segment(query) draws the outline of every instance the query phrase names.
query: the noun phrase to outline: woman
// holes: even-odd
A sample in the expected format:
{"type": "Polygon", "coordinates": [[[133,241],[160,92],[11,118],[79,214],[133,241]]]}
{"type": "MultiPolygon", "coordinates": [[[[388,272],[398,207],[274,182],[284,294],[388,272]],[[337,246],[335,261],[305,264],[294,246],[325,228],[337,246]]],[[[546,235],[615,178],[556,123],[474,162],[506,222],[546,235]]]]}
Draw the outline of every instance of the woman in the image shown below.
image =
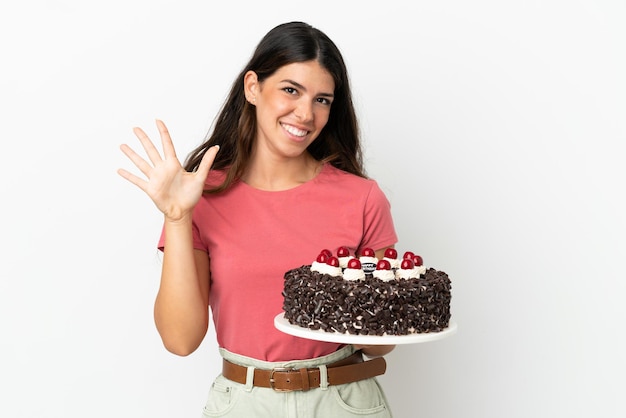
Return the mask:
{"type": "Polygon", "coordinates": [[[293,22],[276,26],[261,40],[249,62],[238,76],[207,140],[189,155],[184,168],[179,162],[165,124],[157,120],[163,148],[163,159],[146,134],[139,127],[134,130],[150,160],[150,164],[124,144],[120,148],[146,177],[147,181],[122,169],[118,173],[147,193],[165,217],[159,248],[164,251],[161,283],[155,303],[155,323],[167,350],[183,356],[194,352],[206,335],[210,305],[225,369],[212,386],[204,416],[258,416],[279,417],[302,409],[309,416],[351,416],[356,413],[379,417],[391,416],[381,389],[361,353],[373,358],[387,354],[394,346],[354,346],[308,340],[283,334],[273,327],[273,318],[282,311],[283,272],[311,262],[322,248],[349,247],[355,254],[365,247],[376,248],[378,258],[397,241],[387,199],[374,181],[366,178],[362,165],[359,135],[346,68],[339,50],[325,34],[305,23],[293,22]],[[340,370],[357,370],[340,382],[328,377],[340,370]]]}

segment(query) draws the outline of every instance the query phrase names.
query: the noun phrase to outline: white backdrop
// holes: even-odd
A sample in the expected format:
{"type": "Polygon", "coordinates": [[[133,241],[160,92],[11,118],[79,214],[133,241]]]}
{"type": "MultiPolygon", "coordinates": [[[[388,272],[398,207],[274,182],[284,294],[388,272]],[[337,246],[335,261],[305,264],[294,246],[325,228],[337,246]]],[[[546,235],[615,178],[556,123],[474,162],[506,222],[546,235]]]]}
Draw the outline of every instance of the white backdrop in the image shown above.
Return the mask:
{"type": "Polygon", "coordinates": [[[421,252],[427,264],[447,271],[453,279],[453,313],[459,325],[459,333],[443,341],[398,347],[388,358],[388,373],[381,378],[397,417],[625,417],[625,346],[623,339],[626,237],[624,192],[626,123],[626,5],[621,1],[525,1],[367,2],[327,0],[297,4],[291,1],[231,2],[140,0],[97,2],[39,0],[0,5],[0,112],[3,150],[0,164],[2,188],[0,258],[0,417],[197,417],[220,363],[212,330],[198,352],[181,359],[164,351],[151,320],[161,261],[155,247],[162,219],[147,197],[114,173],[119,166],[130,168],[117,145],[135,141],[130,128],[140,125],[155,135],[154,118],[162,118],[169,126],[181,156],[200,143],[235,76],[262,35],[275,24],[302,19],[324,30],[342,49],[351,72],[356,103],[362,123],[369,174],[378,180],[390,199],[400,239],[398,249],[421,252]]]}

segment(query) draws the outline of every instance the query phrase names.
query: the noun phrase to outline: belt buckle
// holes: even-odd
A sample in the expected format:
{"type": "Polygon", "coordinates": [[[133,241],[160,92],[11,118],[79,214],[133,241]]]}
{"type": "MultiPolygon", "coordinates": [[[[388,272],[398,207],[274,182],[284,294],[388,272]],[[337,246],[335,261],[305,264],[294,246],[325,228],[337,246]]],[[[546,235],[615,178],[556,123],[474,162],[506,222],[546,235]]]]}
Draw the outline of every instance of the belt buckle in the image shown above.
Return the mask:
{"type": "Polygon", "coordinates": [[[276,383],[274,376],[275,372],[291,372],[296,370],[298,370],[292,367],[276,367],[278,368],[273,368],[270,372],[269,380],[269,384],[271,389],[277,392],[291,392],[295,390],[291,389],[282,389],[276,388],[274,384],[276,383]]]}

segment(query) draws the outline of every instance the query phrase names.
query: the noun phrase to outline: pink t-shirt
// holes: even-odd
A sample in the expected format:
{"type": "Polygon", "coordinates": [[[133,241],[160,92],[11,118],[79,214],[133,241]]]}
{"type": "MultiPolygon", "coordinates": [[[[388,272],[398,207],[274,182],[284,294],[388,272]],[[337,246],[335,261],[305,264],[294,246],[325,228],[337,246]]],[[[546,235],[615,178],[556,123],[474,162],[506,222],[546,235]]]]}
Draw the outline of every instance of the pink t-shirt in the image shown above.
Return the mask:
{"type": "MultiPolygon", "coordinates": [[[[311,358],[329,354],[337,350],[341,344],[319,342],[287,335],[274,328],[273,321],[275,316],[282,312],[284,274],[287,270],[313,262],[321,250],[327,248],[334,252],[340,246],[346,246],[354,255],[367,246],[376,250],[395,244],[397,239],[391,215],[389,202],[374,180],[362,178],[342,171],[326,163],[318,176],[306,183],[286,191],[261,191],[241,182],[236,182],[226,191],[217,195],[204,195],[193,211],[193,247],[206,251],[210,257],[211,282],[210,287],[210,304],[219,346],[238,354],[266,361],[282,361],[311,358]]],[[[214,181],[219,172],[212,172],[208,181],[214,181]]],[[[164,246],[163,235],[158,246],[164,246]]]]}

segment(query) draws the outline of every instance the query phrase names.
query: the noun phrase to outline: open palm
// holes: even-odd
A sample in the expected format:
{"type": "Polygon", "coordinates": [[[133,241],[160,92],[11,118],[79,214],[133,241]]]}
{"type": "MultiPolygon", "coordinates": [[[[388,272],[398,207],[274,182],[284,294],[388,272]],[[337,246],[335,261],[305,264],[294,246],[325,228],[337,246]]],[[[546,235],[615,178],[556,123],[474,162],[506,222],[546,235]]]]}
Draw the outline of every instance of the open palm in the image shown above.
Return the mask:
{"type": "Polygon", "coordinates": [[[205,181],[219,147],[215,146],[207,150],[196,172],[187,172],[182,166],[176,155],[172,140],[165,125],[161,120],[156,121],[161,139],[163,151],[163,158],[144,131],[139,128],[134,128],[134,132],[140,141],[151,163],[149,163],[126,144],[121,145],[121,150],[148,179],[143,179],[123,169],[119,169],[118,173],[123,177],[140,188],[150,197],[157,207],[168,219],[176,221],[190,214],[202,195],[205,181]]]}

